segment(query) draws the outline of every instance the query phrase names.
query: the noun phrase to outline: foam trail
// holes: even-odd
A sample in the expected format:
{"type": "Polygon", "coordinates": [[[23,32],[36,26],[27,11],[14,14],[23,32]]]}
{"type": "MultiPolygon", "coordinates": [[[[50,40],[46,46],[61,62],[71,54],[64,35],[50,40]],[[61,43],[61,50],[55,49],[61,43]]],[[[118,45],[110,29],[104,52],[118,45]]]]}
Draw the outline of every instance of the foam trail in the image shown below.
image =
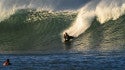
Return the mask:
{"type": "Polygon", "coordinates": [[[92,2],[94,1],[90,2],[80,9],[75,21],[72,23],[71,27],[69,27],[66,31],[65,29],[63,33],[67,32],[69,35],[77,37],[78,36],[82,33],[88,28],[90,27],[91,23],[93,20],[95,16],[95,8],[98,2],[99,1],[92,2]]]}
{"type": "Polygon", "coordinates": [[[70,35],[71,35],[76,37],[83,33],[85,30],[89,28],[94,18],[96,17],[96,18],[99,22],[103,24],[104,23],[110,20],[115,20],[119,18],[121,16],[125,14],[125,1],[123,0],[95,0],[90,2],[80,9],[78,14],[76,18],[76,19],[68,29],[64,30],[63,34],[65,32],[66,32],[70,35]]]}

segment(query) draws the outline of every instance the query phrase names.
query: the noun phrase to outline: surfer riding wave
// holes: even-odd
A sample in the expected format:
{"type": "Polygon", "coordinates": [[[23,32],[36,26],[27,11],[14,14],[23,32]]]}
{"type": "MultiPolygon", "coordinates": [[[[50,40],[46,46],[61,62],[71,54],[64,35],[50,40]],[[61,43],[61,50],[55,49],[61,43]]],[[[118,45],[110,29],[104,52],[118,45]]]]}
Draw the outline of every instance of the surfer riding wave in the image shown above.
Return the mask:
{"type": "Polygon", "coordinates": [[[69,33],[65,32],[64,37],[64,42],[67,42],[74,38],[74,37],[69,35],[67,34],[69,33]]]}

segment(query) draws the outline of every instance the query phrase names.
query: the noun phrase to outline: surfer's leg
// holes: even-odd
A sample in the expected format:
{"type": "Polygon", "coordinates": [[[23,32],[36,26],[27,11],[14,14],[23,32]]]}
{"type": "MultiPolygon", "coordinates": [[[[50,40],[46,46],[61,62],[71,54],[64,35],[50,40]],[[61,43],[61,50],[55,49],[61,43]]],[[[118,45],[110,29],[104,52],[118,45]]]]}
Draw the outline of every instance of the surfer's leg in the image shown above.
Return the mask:
{"type": "Polygon", "coordinates": [[[73,36],[69,36],[69,39],[73,39],[74,37],[73,36]]]}

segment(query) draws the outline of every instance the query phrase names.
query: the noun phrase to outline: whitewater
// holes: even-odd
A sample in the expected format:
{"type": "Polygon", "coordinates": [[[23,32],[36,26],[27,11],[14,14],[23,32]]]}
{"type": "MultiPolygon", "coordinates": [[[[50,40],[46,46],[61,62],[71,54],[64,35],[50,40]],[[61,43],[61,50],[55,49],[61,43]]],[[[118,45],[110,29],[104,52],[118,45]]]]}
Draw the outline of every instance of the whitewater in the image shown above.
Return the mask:
{"type": "Polygon", "coordinates": [[[124,70],[125,68],[125,0],[0,0],[0,65],[0,70],[124,70]],[[69,35],[76,37],[74,39],[66,43],[64,43],[63,35],[66,31],[69,35]],[[3,62],[7,59],[10,59],[10,63],[12,63],[12,65],[8,66],[2,66],[3,62]]]}
{"type": "Polygon", "coordinates": [[[8,1],[4,0],[0,0],[0,13],[1,11],[0,18],[0,37],[0,48],[1,52],[9,52],[7,51],[22,53],[22,51],[26,53],[36,53],[41,53],[45,52],[46,53],[53,52],[57,53],[62,52],[67,52],[67,48],[71,52],[80,52],[93,50],[92,47],[96,50],[101,51],[119,50],[123,50],[125,42],[124,37],[124,23],[125,5],[125,1],[123,0],[109,0],[111,1],[105,0],[96,0],[88,1],[80,7],[78,9],[74,9],[72,10],[68,9],[64,10],[56,8],[60,4],[61,0],[57,1],[53,0],[50,2],[51,1],[39,0],[36,1],[32,0],[22,1],[18,0],[14,1],[12,0],[8,1]],[[76,37],[70,44],[64,44],[63,41],[63,35],[66,31],[69,35],[76,37]],[[56,50],[61,50],[57,52],[56,51],[56,50]],[[53,3],[58,2],[55,4],[53,3]],[[41,3],[43,4],[38,4],[41,3]]]}
{"type": "MultiPolygon", "coordinates": [[[[92,22],[95,18],[102,24],[110,20],[115,20],[119,18],[120,16],[124,15],[125,11],[125,1],[123,0],[109,0],[111,1],[105,0],[106,1],[102,0],[95,0],[91,1],[83,6],[82,8],[78,9],[78,14],[76,18],[77,19],[73,21],[71,26],[66,30],[62,33],[64,34],[64,32],[68,32],[71,35],[76,37],[83,33],[85,30],[89,28],[92,22]]],[[[11,1],[12,0],[8,1],[2,0],[0,2],[0,8],[1,12],[0,17],[0,21],[1,21],[13,14],[19,9],[25,9],[29,8],[36,9],[38,10],[36,11],[45,10],[51,11],[56,10],[55,6],[59,6],[58,5],[60,1],[58,1],[52,0],[51,2],[42,0],[43,1],[38,0],[36,1],[30,0],[25,2],[27,3],[24,3],[18,0],[13,2],[13,0],[11,1]],[[43,4],[39,4],[40,1],[43,4]],[[57,2],[56,4],[52,4],[56,2],[57,2]],[[7,5],[8,4],[10,5],[7,5]]]]}
{"type": "Polygon", "coordinates": [[[66,30],[63,32],[67,32],[71,35],[77,37],[81,34],[87,29],[89,28],[95,18],[101,23],[99,24],[102,24],[110,20],[115,20],[119,18],[121,16],[125,14],[125,1],[123,0],[109,0],[111,1],[107,0],[95,0],[90,2],[80,9],[75,21],[72,23],[71,27],[70,27],[66,30]]]}

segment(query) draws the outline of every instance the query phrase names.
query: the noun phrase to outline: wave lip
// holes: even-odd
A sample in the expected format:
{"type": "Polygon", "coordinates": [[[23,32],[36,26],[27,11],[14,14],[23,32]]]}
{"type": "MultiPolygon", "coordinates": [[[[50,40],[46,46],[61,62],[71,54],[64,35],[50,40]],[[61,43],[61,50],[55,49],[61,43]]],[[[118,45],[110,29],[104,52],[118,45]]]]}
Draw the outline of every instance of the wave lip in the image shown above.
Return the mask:
{"type": "Polygon", "coordinates": [[[66,32],[73,36],[77,37],[81,34],[87,30],[85,29],[88,29],[91,25],[94,19],[96,19],[102,24],[110,20],[115,20],[119,18],[121,16],[125,14],[125,1],[123,0],[109,0],[111,1],[107,0],[95,0],[93,1],[92,1],[88,3],[80,9],[78,14],[76,18],[76,19],[68,29],[64,30],[64,32],[66,32]]]}

